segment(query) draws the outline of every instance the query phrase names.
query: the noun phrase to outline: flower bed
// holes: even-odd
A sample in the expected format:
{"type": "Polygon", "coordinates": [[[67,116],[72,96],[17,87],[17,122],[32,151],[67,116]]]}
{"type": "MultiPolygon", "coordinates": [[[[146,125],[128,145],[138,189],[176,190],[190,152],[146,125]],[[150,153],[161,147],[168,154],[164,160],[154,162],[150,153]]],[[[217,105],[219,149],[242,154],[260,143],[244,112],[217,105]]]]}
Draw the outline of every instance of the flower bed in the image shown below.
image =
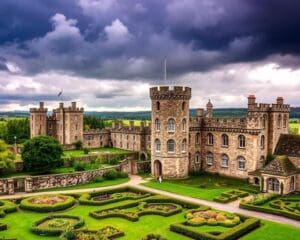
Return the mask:
{"type": "Polygon", "coordinates": [[[56,236],[61,234],[67,229],[75,229],[80,227],[84,225],[84,222],[82,218],[76,216],[62,215],[52,215],[39,220],[32,225],[31,230],[34,233],[38,235],[56,236]]]}
{"type": "Polygon", "coordinates": [[[52,212],[57,211],[64,210],[74,205],[75,204],[75,200],[73,197],[64,195],[38,195],[40,196],[35,196],[24,199],[21,201],[20,206],[22,209],[40,212],[52,212]]]}
{"type": "Polygon", "coordinates": [[[12,202],[8,200],[0,200],[0,217],[4,217],[7,213],[9,213],[17,211],[17,209],[16,205],[12,202]]]}
{"type": "Polygon", "coordinates": [[[244,191],[238,190],[231,190],[229,191],[224,192],[219,196],[214,198],[213,200],[217,202],[224,203],[226,203],[234,201],[238,199],[238,198],[245,197],[249,195],[250,194],[244,191]]]}

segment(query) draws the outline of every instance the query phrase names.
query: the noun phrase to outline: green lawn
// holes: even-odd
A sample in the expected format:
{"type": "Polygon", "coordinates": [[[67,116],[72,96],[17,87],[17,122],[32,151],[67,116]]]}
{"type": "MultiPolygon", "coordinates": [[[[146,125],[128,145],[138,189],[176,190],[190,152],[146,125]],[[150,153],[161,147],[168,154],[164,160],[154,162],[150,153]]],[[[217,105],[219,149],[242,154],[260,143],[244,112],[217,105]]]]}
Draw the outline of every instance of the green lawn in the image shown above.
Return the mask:
{"type": "MultiPolygon", "coordinates": [[[[90,149],[89,154],[124,154],[132,152],[127,150],[117,148],[104,147],[100,148],[90,149]]],[[[83,156],[86,155],[83,150],[65,150],[64,152],[64,156],[67,157],[83,156]]]]}
{"type": "Polygon", "coordinates": [[[192,176],[186,179],[178,180],[164,180],[161,184],[155,180],[145,183],[143,185],[154,188],[162,190],[192,197],[212,201],[215,197],[219,196],[222,192],[234,189],[243,188],[257,189],[257,187],[250,185],[244,180],[228,178],[215,175],[205,175],[201,176],[192,176]]]}
{"type": "Polygon", "coordinates": [[[289,123],[289,132],[293,134],[299,134],[300,132],[299,133],[300,127],[300,123],[289,123]]]}

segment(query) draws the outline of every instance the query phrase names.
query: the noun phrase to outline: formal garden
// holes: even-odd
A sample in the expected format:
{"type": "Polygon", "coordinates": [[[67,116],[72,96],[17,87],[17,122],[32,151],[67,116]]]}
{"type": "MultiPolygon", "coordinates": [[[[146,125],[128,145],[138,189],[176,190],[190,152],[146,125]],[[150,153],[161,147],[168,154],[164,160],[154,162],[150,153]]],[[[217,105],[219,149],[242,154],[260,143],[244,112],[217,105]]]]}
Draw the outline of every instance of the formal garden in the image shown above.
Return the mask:
{"type": "Polygon", "coordinates": [[[0,239],[39,239],[87,240],[123,239],[158,240],[219,239],[268,239],[266,234],[272,230],[273,239],[282,239],[283,235],[287,239],[296,239],[300,232],[299,228],[261,220],[234,213],[230,213],[205,206],[157,195],[133,187],[123,187],[114,189],[65,195],[57,194],[34,195],[30,197],[12,200],[0,200],[1,215],[0,224],[0,239]]]}

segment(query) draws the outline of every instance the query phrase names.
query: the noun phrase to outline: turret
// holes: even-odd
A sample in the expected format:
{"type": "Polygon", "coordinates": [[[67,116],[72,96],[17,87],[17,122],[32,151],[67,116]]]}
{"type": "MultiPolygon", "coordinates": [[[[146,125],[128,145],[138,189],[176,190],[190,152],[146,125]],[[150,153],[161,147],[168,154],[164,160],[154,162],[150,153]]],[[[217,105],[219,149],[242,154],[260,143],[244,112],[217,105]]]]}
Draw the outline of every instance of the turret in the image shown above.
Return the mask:
{"type": "Polygon", "coordinates": [[[207,112],[206,115],[207,118],[212,118],[213,116],[213,105],[210,100],[210,98],[208,102],[206,105],[207,112]]]}
{"type": "Polygon", "coordinates": [[[48,109],[44,107],[44,102],[40,102],[38,108],[30,108],[30,134],[31,138],[40,135],[46,135],[47,133],[47,113],[48,109]]]}

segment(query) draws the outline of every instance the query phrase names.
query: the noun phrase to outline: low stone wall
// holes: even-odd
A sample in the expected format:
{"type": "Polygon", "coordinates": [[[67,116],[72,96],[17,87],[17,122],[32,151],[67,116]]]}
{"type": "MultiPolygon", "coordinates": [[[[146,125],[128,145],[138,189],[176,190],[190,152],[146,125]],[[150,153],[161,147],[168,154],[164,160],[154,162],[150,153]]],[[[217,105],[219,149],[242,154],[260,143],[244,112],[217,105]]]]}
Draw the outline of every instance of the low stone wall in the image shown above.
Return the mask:
{"type": "Polygon", "coordinates": [[[23,190],[18,188],[19,184],[20,185],[24,186],[23,191],[27,192],[37,191],[37,190],[53,188],[71,186],[87,183],[91,181],[96,177],[101,177],[107,171],[113,169],[120,171],[120,165],[115,166],[107,167],[99,169],[79,172],[62,174],[56,174],[35,176],[25,177],[18,177],[14,178],[0,179],[0,194],[14,194],[16,189],[17,187],[19,192],[23,190]]]}

